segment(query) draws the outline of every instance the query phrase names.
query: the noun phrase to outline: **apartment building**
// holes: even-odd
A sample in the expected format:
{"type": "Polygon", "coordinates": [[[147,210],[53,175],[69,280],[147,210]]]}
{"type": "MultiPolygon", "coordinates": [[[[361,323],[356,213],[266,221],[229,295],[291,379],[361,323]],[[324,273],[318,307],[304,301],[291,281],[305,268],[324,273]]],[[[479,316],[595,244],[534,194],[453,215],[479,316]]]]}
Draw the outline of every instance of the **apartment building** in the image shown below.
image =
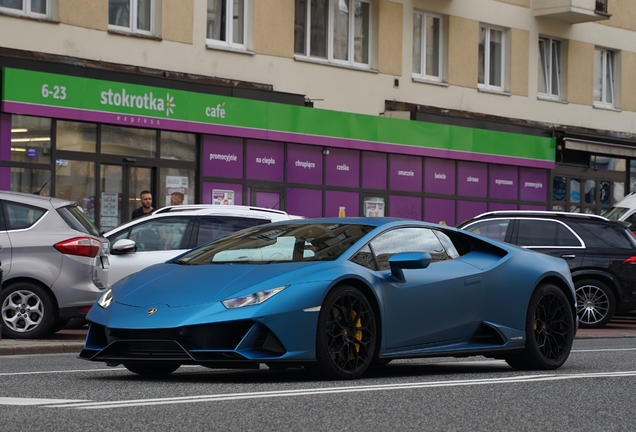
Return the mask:
{"type": "Polygon", "coordinates": [[[171,191],[183,191],[187,203],[229,203],[278,208],[309,217],[375,215],[406,217],[453,225],[482,211],[502,209],[547,209],[599,213],[636,187],[636,5],[627,0],[0,0],[0,71],[2,79],[0,122],[0,189],[42,193],[78,201],[97,224],[106,230],[128,220],[142,189],[152,190],[156,208],[168,204],[171,191]]]}

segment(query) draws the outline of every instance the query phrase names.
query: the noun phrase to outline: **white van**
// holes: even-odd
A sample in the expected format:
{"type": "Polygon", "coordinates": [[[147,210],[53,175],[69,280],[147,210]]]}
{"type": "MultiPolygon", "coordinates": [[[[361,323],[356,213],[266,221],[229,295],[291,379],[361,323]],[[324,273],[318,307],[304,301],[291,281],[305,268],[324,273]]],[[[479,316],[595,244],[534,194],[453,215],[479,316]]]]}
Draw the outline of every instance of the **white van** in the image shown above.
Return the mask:
{"type": "Polygon", "coordinates": [[[633,232],[636,231],[636,191],[629,194],[619,201],[610,209],[602,215],[611,220],[615,220],[624,221],[630,223],[630,228],[633,232]]]}

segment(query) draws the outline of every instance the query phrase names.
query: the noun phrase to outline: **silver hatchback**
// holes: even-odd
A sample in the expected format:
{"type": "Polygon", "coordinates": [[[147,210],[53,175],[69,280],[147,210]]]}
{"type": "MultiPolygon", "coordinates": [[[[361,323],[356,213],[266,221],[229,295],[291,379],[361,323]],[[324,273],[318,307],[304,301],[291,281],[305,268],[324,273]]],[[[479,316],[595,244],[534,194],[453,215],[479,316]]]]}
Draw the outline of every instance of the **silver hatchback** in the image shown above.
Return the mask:
{"type": "Polygon", "coordinates": [[[0,298],[2,333],[4,337],[19,339],[36,338],[59,330],[71,319],[84,316],[108,285],[109,243],[75,203],[55,198],[6,191],[0,193],[0,260],[3,280],[0,298]]]}

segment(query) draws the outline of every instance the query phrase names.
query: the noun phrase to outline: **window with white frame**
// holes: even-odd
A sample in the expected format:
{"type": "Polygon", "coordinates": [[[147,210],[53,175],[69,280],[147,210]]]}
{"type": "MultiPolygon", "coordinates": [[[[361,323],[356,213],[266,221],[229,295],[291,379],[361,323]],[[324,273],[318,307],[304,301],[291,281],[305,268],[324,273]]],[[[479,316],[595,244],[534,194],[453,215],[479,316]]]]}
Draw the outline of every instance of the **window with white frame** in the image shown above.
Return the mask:
{"type": "Polygon", "coordinates": [[[438,15],[415,11],[413,15],[413,38],[412,77],[421,79],[442,82],[442,17],[438,15]]]}
{"type": "Polygon", "coordinates": [[[109,29],[141,34],[152,35],[154,31],[154,0],[108,0],[109,14],[109,29]]]}
{"type": "Polygon", "coordinates": [[[246,0],[207,0],[207,27],[206,34],[207,42],[213,46],[221,46],[241,49],[245,49],[246,45],[246,0]]]}
{"type": "Polygon", "coordinates": [[[561,99],[561,72],[562,46],[561,41],[543,37],[539,37],[539,52],[538,88],[538,92],[541,97],[553,99],[561,99]]]}
{"type": "Polygon", "coordinates": [[[0,11],[5,12],[41,18],[51,17],[50,16],[51,5],[50,4],[51,0],[0,0],[0,11]]]}
{"type": "Polygon", "coordinates": [[[294,48],[297,55],[318,59],[323,59],[329,62],[344,64],[368,69],[370,64],[371,10],[371,0],[295,0],[295,31],[294,48]]]}
{"type": "Polygon", "coordinates": [[[615,51],[597,47],[595,48],[594,63],[594,105],[605,107],[614,107],[615,103],[615,51]]]}
{"type": "Polygon", "coordinates": [[[480,26],[479,49],[479,61],[478,84],[479,88],[497,91],[504,91],[505,83],[505,46],[504,31],[500,28],[482,24],[480,26]]]}

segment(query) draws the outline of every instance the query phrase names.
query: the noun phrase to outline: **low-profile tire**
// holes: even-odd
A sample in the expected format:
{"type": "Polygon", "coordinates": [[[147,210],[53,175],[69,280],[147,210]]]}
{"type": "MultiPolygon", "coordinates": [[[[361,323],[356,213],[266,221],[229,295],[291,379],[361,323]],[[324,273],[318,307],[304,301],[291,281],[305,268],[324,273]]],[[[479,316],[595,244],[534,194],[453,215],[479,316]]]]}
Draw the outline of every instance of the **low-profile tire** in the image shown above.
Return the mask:
{"type": "Polygon", "coordinates": [[[124,363],[123,366],[131,372],[144,376],[163,376],[168,375],[177,370],[181,366],[178,364],[142,364],[136,363],[128,364],[124,363]]]}
{"type": "Polygon", "coordinates": [[[561,367],[569,356],[572,346],[576,330],[574,316],[568,298],[558,287],[552,284],[544,284],[537,288],[531,297],[528,307],[526,318],[526,347],[521,353],[505,358],[506,362],[515,369],[534,370],[552,370],[561,367]]]}
{"type": "Polygon", "coordinates": [[[57,332],[66,327],[66,326],[69,322],[69,320],[65,319],[57,319],[51,327],[48,332],[48,334],[53,334],[57,332]]]}
{"type": "Polygon", "coordinates": [[[50,332],[56,320],[57,313],[55,303],[49,292],[45,289],[33,283],[27,282],[19,282],[6,287],[0,291],[0,321],[2,328],[2,333],[6,338],[19,339],[35,339],[44,336],[50,332]]]}
{"type": "Polygon", "coordinates": [[[604,283],[594,279],[583,279],[575,283],[575,288],[577,303],[577,314],[579,317],[579,328],[599,328],[604,326],[613,318],[616,308],[616,302],[614,294],[608,286],[604,283]]]}
{"type": "Polygon", "coordinates": [[[318,320],[318,324],[316,340],[316,369],[320,376],[327,379],[351,379],[356,378],[363,374],[371,364],[374,358],[377,338],[375,313],[370,303],[363,293],[356,288],[346,285],[339,285],[330,292],[322,305],[318,320]]]}

